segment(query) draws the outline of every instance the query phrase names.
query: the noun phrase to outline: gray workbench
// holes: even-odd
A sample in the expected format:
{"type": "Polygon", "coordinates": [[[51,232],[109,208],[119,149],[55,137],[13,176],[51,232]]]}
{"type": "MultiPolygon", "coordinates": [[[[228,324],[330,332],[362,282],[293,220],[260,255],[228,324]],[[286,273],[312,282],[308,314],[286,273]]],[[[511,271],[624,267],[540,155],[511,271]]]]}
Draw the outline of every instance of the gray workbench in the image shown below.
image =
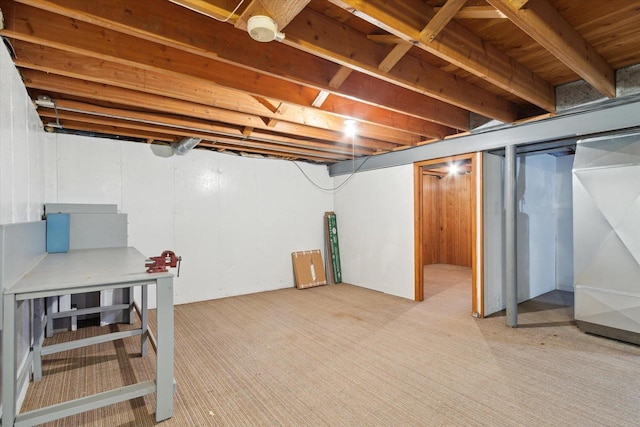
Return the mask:
{"type": "MultiPolygon", "coordinates": [[[[145,272],[145,256],[134,248],[110,248],[106,249],[90,249],[48,254],[18,281],[4,290],[3,314],[4,326],[2,341],[2,365],[4,370],[2,378],[2,426],[15,426],[33,425],[153,393],[157,397],[156,421],[168,420],[173,414],[173,363],[174,357],[173,318],[173,274],[168,272],[151,274],[145,272]],[[34,330],[34,378],[42,355],[136,335],[141,335],[141,352],[144,357],[147,346],[147,318],[146,287],[156,284],[157,312],[157,349],[156,380],[147,381],[16,415],[17,368],[16,351],[16,306],[19,301],[40,299],[52,296],[125,288],[138,285],[142,286],[141,329],[107,334],[105,338],[98,337],[75,341],[47,350],[49,346],[42,347],[41,334],[34,330]]],[[[34,322],[35,329],[40,322],[34,322]]]]}

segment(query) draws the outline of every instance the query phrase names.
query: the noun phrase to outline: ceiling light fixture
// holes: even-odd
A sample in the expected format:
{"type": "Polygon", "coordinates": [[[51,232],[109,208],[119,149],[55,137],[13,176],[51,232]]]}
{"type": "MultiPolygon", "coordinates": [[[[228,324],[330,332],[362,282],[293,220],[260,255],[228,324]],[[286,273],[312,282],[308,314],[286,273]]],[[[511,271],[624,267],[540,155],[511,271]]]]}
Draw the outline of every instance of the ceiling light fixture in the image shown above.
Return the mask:
{"type": "Polygon", "coordinates": [[[184,137],[181,141],[177,143],[172,146],[173,148],[174,154],[181,155],[185,155],[202,141],[202,138],[188,137],[184,137]]]}
{"type": "Polygon", "coordinates": [[[448,171],[449,175],[456,175],[461,173],[459,165],[456,163],[451,163],[449,166],[448,171]]]}
{"type": "Polygon", "coordinates": [[[357,123],[355,120],[351,119],[346,119],[344,122],[344,131],[347,136],[355,136],[355,135],[357,131],[357,123]]]}
{"type": "Polygon", "coordinates": [[[279,41],[283,41],[286,35],[280,32],[279,33],[277,23],[270,17],[262,15],[256,15],[251,17],[250,17],[247,23],[247,30],[250,36],[255,40],[259,42],[269,42],[274,40],[279,41]]]}

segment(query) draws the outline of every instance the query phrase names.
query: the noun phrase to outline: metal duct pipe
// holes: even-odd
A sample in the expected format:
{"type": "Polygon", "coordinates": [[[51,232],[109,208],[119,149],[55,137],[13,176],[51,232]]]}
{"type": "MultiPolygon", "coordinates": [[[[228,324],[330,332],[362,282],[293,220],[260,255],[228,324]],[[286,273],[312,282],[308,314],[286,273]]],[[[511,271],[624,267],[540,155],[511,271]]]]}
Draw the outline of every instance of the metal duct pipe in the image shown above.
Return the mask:
{"type": "Polygon", "coordinates": [[[188,153],[192,149],[202,141],[202,138],[189,137],[184,137],[179,143],[172,145],[174,154],[180,155],[184,155],[188,153]]]}

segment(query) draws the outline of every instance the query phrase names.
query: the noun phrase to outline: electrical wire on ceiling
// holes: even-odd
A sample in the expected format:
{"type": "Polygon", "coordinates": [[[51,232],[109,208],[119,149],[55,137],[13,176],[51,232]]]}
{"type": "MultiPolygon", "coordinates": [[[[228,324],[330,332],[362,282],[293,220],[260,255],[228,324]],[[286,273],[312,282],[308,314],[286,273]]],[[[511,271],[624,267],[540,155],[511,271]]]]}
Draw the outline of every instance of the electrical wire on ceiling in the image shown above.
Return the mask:
{"type": "Polygon", "coordinates": [[[371,157],[367,156],[358,167],[356,170],[355,165],[355,145],[354,140],[356,131],[355,126],[355,121],[349,121],[349,123],[345,122],[347,125],[347,133],[351,135],[352,151],[352,172],[347,178],[347,179],[337,186],[332,188],[326,188],[319,185],[310,178],[298,164],[294,160],[293,162],[298,168],[307,180],[314,186],[322,191],[333,192],[338,190],[348,183],[352,178],[366,163],[371,157]]]}
{"type": "Polygon", "coordinates": [[[349,182],[357,172],[361,170],[362,168],[372,156],[367,156],[358,167],[357,169],[353,170],[346,180],[337,186],[332,188],[326,188],[319,185],[312,180],[304,171],[296,161],[291,161],[301,172],[308,181],[314,186],[320,190],[330,192],[337,191],[349,182]]]}
{"type": "Polygon", "coordinates": [[[237,11],[244,2],[244,0],[240,0],[238,4],[229,15],[226,19],[221,19],[213,15],[204,12],[195,8],[187,6],[188,5],[183,4],[183,2],[176,0],[169,0],[173,3],[191,10],[193,11],[204,15],[221,22],[228,22],[229,20],[237,11]]]}

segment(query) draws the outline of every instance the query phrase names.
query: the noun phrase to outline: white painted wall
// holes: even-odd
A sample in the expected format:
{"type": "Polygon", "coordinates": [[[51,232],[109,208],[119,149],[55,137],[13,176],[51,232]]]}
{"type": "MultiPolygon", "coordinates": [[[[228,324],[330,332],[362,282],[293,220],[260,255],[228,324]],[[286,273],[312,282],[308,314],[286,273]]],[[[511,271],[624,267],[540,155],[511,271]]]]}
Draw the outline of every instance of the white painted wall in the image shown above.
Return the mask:
{"type": "Polygon", "coordinates": [[[483,243],[484,255],[484,290],[483,294],[484,300],[484,315],[486,316],[505,309],[506,285],[504,263],[505,254],[504,227],[504,219],[505,219],[503,190],[504,186],[504,157],[486,153],[483,156],[483,214],[484,226],[483,233],[484,239],[483,243]]]}
{"type": "MultiPolygon", "coordinates": [[[[44,198],[44,144],[46,137],[42,130],[42,126],[19,75],[4,45],[0,42],[0,223],[5,224],[40,220],[42,214],[44,198]]],[[[31,340],[29,322],[29,303],[22,303],[18,308],[19,313],[17,358],[19,365],[26,361],[31,340]]],[[[26,389],[26,385],[18,385],[22,398],[26,389]]]]}
{"type": "MultiPolygon", "coordinates": [[[[343,187],[335,193],[334,200],[338,224],[340,249],[344,281],[375,290],[411,299],[415,298],[414,283],[414,208],[413,165],[395,167],[358,173],[343,187]]],[[[337,183],[343,182],[344,177],[336,178],[337,183]]]]}
{"type": "MultiPolygon", "coordinates": [[[[518,290],[518,301],[521,302],[556,289],[573,291],[572,189],[571,172],[574,156],[555,157],[547,154],[518,157],[517,174],[518,222],[517,226],[518,290]]],[[[502,173],[503,163],[497,156],[485,155],[484,172],[485,222],[484,226],[485,246],[485,316],[505,308],[504,261],[504,210],[502,193],[504,185],[502,173]]]]}
{"type": "Polygon", "coordinates": [[[518,299],[524,301],[555,289],[556,279],[555,275],[556,265],[555,261],[556,251],[556,215],[555,211],[556,197],[556,157],[546,154],[519,157],[517,172],[518,176],[517,187],[518,212],[517,219],[518,299]]]}
{"type": "MultiPolygon", "coordinates": [[[[57,134],[55,142],[47,146],[47,203],[116,203],[129,218],[129,245],[136,247],[148,256],[158,255],[164,250],[173,250],[183,257],[180,277],[175,280],[175,300],[178,304],[294,286],[290,255],[292,251],[324,248],[323,213],[334,209],[332,193],[316,189],[291,162],[239,157],[201,150],[193,150],[185,156],[162,157],[155,155],[149,145],[122,141],[57,134]]],[[[307,174],[319,185],[330,188],[333,184],[325,166],[300,164],[307,174]]]]}

